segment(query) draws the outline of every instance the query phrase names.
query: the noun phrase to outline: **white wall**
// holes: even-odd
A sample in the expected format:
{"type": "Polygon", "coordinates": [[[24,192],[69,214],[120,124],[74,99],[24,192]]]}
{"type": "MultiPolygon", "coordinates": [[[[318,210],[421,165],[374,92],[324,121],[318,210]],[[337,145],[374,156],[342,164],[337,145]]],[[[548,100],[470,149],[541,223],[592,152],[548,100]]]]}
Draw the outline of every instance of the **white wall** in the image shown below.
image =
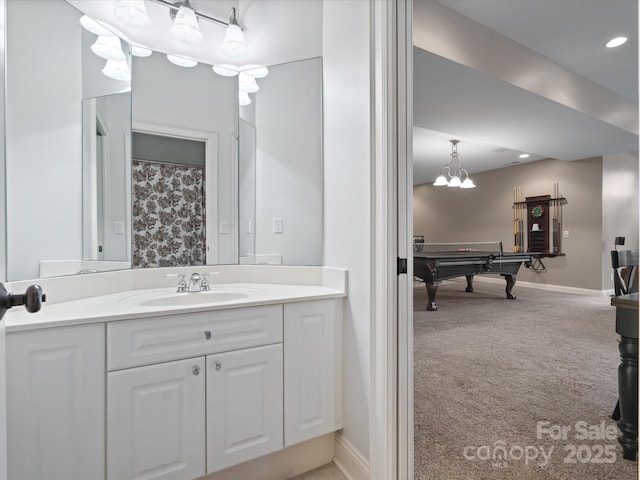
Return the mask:
{"type": "Polygon", "coordinates": [[[602,281],[603,289],[613,289],[610,251],[615,249],[614,241],[615,237],[622,236],[626,237],[624,247],[618,247],[619,250],[639,248],[639,164],[638,151],[607,156],[603,157],[602,172],[602,242],[603,246],[602,265],[603,276],[602,281]]]}
{"type": "Polygon", "coordinates": [[[131,213],[131,207],[126,194],[126,185],[129,180],[131,164],[131,93],[125,93],[112,95],[104,96],[97,98],[97,110],[106,121],[108,130],[108,157],[105,161],[105,185],[107,189],[104,208],[105,222],[104,239],[105,245],[104,260],[117,261],[127,261],[131,259],[130,245],[131,237],[123,233],[116,233],[115,223],[119,222],[125,225],[129,225],[131,213]]]}
{"type": "Polygon", "coordinates": [[[81,235],[82,182],[81,161],[81,62],[79,13],[63,1],[20,0],[7,2],[7,37],[6,114],[7,236],[7,279],[37,278],[39,259],[58,259],[81,258],[81,235]],[[43,78],[47,80],[46,89],[43,85],[43,78]]]}
{"type": "MultiPolygon", "coordinates": [[[[218,221],[232,223],[232,215],[237,215],[232,210],[232,166],[234,169],[235,141],[238,108],[235,91],[236,78],[221,77],[213,72],[211,66],[200,64],[192,68],[183,68],[173,65],[161,53],[155,53],[151,56],[144,58],[134,57],[132,70],[133,76],[132,89],[133,121],[149,123],[208,132],[216,132],[218,136],[218,221]]],[[[218,263],[227,263],[236,262],[231,253],[237,239],[230,233],[218,235],[219,243],[218,250],[219,256],[218,263]]]]}
{"type": "Polygon", "coordinates": [[[280,254],[285,265],[322,265],[322,60],[317,58],[272,66],[268,76],[258,80],[260,89],[256,94],[256,199],[256,218],[255,253],[259,255],[280,254]],[[281,218],[283,222],[283,233],[273,233],[273,218],[281,218]]]}
{"type": "Polygon", "coordinates": [[[369,16],[370,2],[358,0],[329,0],[324,2],[323,23],[324,108],[324,265],[348,268],[349,282],[344,317],[344,436],[366,459],[369,455],[369,439],[371,311],[371,216],[370,75],[369,16]]]}

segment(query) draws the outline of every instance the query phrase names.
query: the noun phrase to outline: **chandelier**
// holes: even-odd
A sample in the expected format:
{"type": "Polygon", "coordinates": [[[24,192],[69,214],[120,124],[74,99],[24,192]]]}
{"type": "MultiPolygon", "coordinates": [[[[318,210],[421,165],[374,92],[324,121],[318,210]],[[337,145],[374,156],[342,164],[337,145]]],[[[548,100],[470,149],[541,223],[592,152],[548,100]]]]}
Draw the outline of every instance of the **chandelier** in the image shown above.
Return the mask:
{"type": "Polygon", "coordinates": [[[459,162],[457,148],[458,140],[452,139],[454,140],[450,140],[452,147],[451,160],[449,164],[442,167],[440,171],[440,175],[434,183],[434,186],[443,186],[465,188],[475,188],[475,184],[470,178],[467,170],[461,167],[459,162]],[[443,173],[446,169],[446,175],[443,173]]]}

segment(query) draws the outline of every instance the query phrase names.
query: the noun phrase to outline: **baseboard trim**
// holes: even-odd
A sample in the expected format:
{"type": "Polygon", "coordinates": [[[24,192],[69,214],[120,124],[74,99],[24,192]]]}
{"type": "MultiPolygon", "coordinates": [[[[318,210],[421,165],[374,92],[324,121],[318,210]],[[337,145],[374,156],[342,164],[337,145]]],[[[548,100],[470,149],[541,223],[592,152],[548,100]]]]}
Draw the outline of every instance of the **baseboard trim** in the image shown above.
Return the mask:
{"type": "Polygon", "coordinates": [[[369,463],[362,455],[339,431],[335,436],[334,457],[333,462],[348,480],[370,480],[369,463]]]}
{"type": "MultiPolygon", "coordinates": [[[[516,286],[533,288],[557,292],[575,294],[589,296],[607,296],[607,291],[601,290],[597,290],[566,286],[558,285],[542,284],[533,282],[521,281],[517,280],[516,286]]],[[[504,279],[498,276],[494,277],[476,275],[474,278],[474,282],[478,281],[483,282],[504,284],[504,279]]]]}

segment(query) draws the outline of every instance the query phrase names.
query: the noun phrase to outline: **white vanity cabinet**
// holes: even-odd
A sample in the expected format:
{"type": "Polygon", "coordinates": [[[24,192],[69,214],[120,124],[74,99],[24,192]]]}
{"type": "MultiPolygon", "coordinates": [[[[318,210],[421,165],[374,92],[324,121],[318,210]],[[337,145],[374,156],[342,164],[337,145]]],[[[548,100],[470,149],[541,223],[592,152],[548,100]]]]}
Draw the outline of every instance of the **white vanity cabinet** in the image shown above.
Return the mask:
{"type": "Polygon", "coordinates": [[[104,421],[105,415],[105,346],[104,323],[8,333],[6,338],[7,356],[7,390],[8,478],[12,480],[73,480],[104,479],[105,437],[104,421]]]}
{"type": "Polygon", "coordinates": [[[284,377],[285,447],[341,429],[342,343],[342,300],[328,299],[288,304],[284,304],[284,377]]]}
{"type": "Polygon", "coordinates": [[[283,369],[282,344],[267,346],[207,356],[207,474],[279,450],[283,448],[283,369]]]}
{"type": "Polygon", "coordinates": [[[9,480],[79,480],[191,480],[283,449],[289,446],[333,432],[341,427],[342,341],[342,298],[332,298],[165,315],[9,332],[7,336],[8,434],[9,480]]]}
{"type": "Polygon", "coordinates": [[[109,323],[107,330],[108,388],[107,427],[108,448],[107,479],[112,480],[138,479],[189,480],[283,448],[282,305],[269,305],[109,323]]]}
{"type": "Polygon", "coordinates": [[[205,475],[205,459],[203,446],[205,441],[205,365],[203,357],[194,358],[123,370],[109,373],[107,382],[108,456],[107,479],[112,480],[135,479],[192,479],[205,475]]]}

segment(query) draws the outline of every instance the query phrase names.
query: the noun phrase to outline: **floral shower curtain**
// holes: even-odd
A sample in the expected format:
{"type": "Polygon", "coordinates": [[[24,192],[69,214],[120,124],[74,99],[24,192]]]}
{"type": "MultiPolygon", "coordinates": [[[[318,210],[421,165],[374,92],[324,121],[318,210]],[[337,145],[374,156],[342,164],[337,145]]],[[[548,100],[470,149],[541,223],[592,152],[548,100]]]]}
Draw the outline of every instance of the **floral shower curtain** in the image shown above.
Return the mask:
{"type": "Polygon", "coordinates": [[[202,168],[182,165],[135,160],[132,161],[133,245],[132,263],[134,267],[166,267],[205,264],[205,223],[204,172],[202,168]]]}

